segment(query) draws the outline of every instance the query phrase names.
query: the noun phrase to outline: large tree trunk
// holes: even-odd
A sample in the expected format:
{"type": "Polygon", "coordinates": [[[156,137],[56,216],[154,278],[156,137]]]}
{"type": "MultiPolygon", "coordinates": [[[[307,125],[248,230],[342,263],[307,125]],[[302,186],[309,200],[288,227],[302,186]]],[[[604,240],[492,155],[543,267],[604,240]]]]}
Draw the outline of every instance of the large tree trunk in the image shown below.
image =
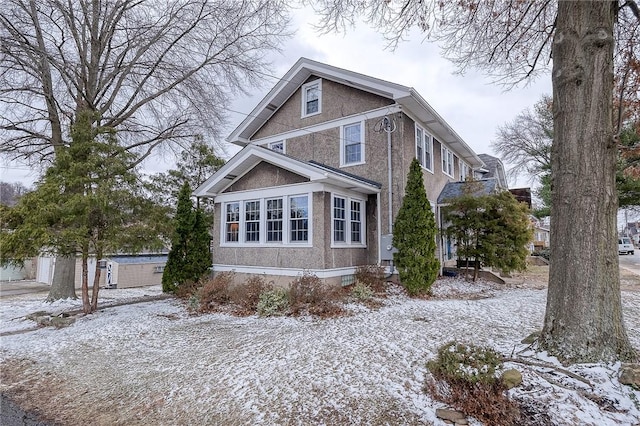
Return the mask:
{"type": "Polygon", "coordinates": [[[77,296],[75,292],[75,272],[76,260],[75,256],[58,256],[55,261],[55,265],[52,283],[47,299],[50,302],[62,299],[77,299],[77,296]]]}
{"type": "Polygon", "coordinates": [[[587,1],[560,1],[553,49],[554,135],[552,154],[552,191],[551,258],[549,285],[544,327],[540,341],[541,347],[562,360],[570,362],[589,362],[603,360],[626,359],[634,357],[622,319],[616,228],[617,198],[615,185],[616,144],[613,137],[612,120],[613,64],[615,2],[587,1]]]}

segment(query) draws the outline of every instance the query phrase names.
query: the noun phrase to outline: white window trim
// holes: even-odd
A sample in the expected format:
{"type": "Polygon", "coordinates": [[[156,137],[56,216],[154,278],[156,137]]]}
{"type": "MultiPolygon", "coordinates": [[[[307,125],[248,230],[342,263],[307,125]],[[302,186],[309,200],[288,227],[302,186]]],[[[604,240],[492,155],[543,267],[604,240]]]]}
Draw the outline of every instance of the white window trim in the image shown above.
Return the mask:
{"type": "Polygon", "coordinates": [[[363,199],[348,196],[342,193],[332,192],[330,200],[331,216],[331,248],[366,248],[366,201],[363,199]],[[337,197],[345,199],[345,241],[336,242],[334,238],[335,236],[335,226],[334,198],[337,197]],[[361,206],[360,215],[361,231],[361,237],[362,241],[353,243],[351,240],[351,201],[359,202],[361,206]]]}
{"type": "Polygon", "coordinates": [[[297,193],[289,195],[254,197],[249,199],[232,200],[221,202],[221,211],[225,212],[221,218],[220,241],[220,247],[312,247],[313,243],[312,239],[313,231],[313,193],[309,192],[297,193]],[[308,200],[308,240],[303,242],[292,242],[290,234],[290,197],[307,196],[308,200]],[[267,242],[266,209],[266,199],[283,198],[283,242],[267,242]],[[246,227],[245,209],[247,201],[260,201],[260,232],[259,241],[247,242],[245,233],[246,227]],[[226,242],[226,205],[237,202],[240,204],[239,242],[226,242]]]}
{"type": "Polygon", "coordinates": [[[433,173],[433,136],[424,128],[416,123],[415,124],[415,155],[419,162],[422,168],[432,173],[433,173]],[[417,143],[418,131],[422,131],[422,137],[420,142],[422,150],[422,158],[418,158],[418,152],[417,143]],[[426,151],[430,153],[429,164],[425,164],[426,151]]]}
{"type": "Polygon", "coordinates": [[[287,140],[283,139],[281,140],[270,142],[267,145],[267,147],[275,152],[280,152],[284,154],[286,154],[286,141],[287,140]],[[273,149],[273,145],[281,143],[283,148],[282,147],[282,151],[276,151],[273,149]]]}
{"type": "Polygon", "coordinates": [[[340,167],[345,167],[365,164],[365,145],[364,141],[365,137],[364,135],[365,131],[365,124],[364,120],[361,120],[344,124],[340,126],[340,167]],[[345,160],[346,139],[344,137],[344,128],[355,125],[360,124],[360,135],[361,157],[360,161],[356,162],[346,163],[345,160]]]}
{"type": "Polygon", "coordinates": [[[442,162],[442,170],[443,174],[452,178],[453,178],[454,169],[453,158],[453,152],[447,148],[443,145],[442,146],[441,150],[442,162]],[[451,172],[450,174],[447,170],[449,165],[451,166],[451,172]],[[445,167],[445,158],[446,160],[447,167],[445,167]],[[451,155],[449,158],[449,154],[451,155]]]}
{"type": "Polygon", "coordinates": [[[469,176],[470,168],[468,164],[460,159],[459,158],[460,172],[460,181],[465,181],[468,176],[469,176]]]}
{"type": "Polygon", "coordinates": [[[301,95],[301,118],[304,118],[320,114],[322,113],[322,79],[317,79],[302,85],[301,90],[302,90],[301,95]],[[318,111],[308,114],[306,113],[307,99],[307,88],[311,87],[316,85],[318,86],[318,111]]]}

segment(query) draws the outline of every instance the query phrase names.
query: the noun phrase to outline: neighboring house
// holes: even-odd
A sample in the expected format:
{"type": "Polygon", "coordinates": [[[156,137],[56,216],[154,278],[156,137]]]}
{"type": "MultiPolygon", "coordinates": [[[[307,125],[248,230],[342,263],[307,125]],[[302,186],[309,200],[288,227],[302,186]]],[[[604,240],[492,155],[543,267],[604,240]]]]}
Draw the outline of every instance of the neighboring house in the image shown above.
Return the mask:
{"type": "MultiPolygon", "coordinates": [[[[161,285],[162,275],[167,259],[167,254],[157,254],[144,253],[132,255],[115,255],[107,257],[97,262],[92,256],[88,260],[88,269],[89,287],[93,286],[94,278],[97,267],[101,269],[101,274],[99,286],[109,288],[125,288],[157,285],[161,285]]],[[[36,281],[51,285],[55,268],[55,257],[47,255],[40,255],[37,261],[36,281]]],[[[81,288],[82,280],[82,266],[81,259],[77,256],[75,271],[75,288],[81,288]]]]}
{"type": "MultiPolygon", "coordinates": [[[[234,271],[238,274],[265,274],[268,279],[285,282],[305,269],[332,283],[349,282],[357,266],[369,264],[389,265],[392,258],[391,245],[392,225],[402,203],[410,163],[416,157],[422,166],[426,192],[436,216],[439,196],[448,183],[462,180],[486,166],[481,159],[414,89],[302,58],[284,76],[226,140],[244,148],[193,193],[197,196],[214,199],[215,219],[213,230],[213,272],[234,271]]],[[[442,258],[443,248],[441,243],[437,253],[442,258]]]]}
{"type": "Polygon", "coordinates": [[[530,216],[531,226],[532,224],[533,232],[532,251],[538,250],[545,249],[549,248],[550,238],[550,231],[548,226],[544,222],[539,220],[532,216],[530,216]]]}
{"type": "Polygon", "coordinates": [[[486,154],[479,154],[480,159],[484,162],[484,166],[474,172],[477,179],[484,179],[493,178],[497,179],[499,187],[503,189],[508,189],[508,185],[504,166],[502,162],[499,158],[486,154]]]}

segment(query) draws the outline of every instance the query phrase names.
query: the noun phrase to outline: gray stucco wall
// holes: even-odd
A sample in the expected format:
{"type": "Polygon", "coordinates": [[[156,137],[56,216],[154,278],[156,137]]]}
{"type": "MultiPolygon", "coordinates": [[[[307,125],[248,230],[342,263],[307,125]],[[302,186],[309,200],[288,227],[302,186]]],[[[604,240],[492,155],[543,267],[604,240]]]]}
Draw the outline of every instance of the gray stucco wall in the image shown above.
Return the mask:
{"type": "Polygon", "coordinates": [[[232,192],[256,189],[280,186],[299,183],[308,182],[308,179],[299,175],[275,166],[265,161],[261,162],[222,192],[232,192]]]}
{"type": "MultiPolygon", "coordinates": [[[[349,87],[326,79],[322,79],[322,96],[321,113],[307,117],[301,119],[302,105],[302,92],[300,88],[280,107],[263,127],[255,133],[252,139],[257,139],[278,134],[335,119],[393,104],[393,100],[349,87]]],[[[311,76],[306,82],[317,80],[319,77],[311,76]]]]}

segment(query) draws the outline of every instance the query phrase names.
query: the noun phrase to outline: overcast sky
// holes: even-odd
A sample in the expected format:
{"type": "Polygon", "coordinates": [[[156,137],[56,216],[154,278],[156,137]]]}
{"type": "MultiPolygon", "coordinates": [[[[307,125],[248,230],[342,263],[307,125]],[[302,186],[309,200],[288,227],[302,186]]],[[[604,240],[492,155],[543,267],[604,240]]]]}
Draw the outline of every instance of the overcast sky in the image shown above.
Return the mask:
{"type": "MultiPolygon", "coordinates": [[[[297,34],[285,45],[281,54],[277,55],[270,73],[278,78],[284,75],[297,60],[303,56],[317,61],[415,88],[424,98],[476,152],[495,155],[490,145],[495,137],[497,127],[514,119],[519,112],[530,107],[545,93],[551,94],[550,75],[543,76],[524,86],[505,91],[503,87],[491,83],[491,79],[476,72],[469,72],[462,76],[455,74],[454,66],[441,57],[438,45],[422,41],[422,36],[416,31],[408,41],[399,44],[395,51],[386,50],[383,37],[365,25],[360,24],[345,35],[321,35],[312,26],[318,20],[308,8],[294,11],[292,24],[297,34]]],[[[260,100],[277,83],[277,78],[265,78],[264,87],[251,97],[242,97],[233,102],[231,109],[240,113],[230,112],[228,134],[239,124],[260,100]]],[[[22,181],[29,186],[36,176],[22,165],[2,163],[0,181],[22,181]]],[[[146,164],[147,172],[154,172],[170,166],[155,159],[146,164]]],[[[227,152],[231,155],[238,150],[230,146],[227,152]]],[[[517,185],[525,185],[527,181],[521,179],[517,185]]]]}

